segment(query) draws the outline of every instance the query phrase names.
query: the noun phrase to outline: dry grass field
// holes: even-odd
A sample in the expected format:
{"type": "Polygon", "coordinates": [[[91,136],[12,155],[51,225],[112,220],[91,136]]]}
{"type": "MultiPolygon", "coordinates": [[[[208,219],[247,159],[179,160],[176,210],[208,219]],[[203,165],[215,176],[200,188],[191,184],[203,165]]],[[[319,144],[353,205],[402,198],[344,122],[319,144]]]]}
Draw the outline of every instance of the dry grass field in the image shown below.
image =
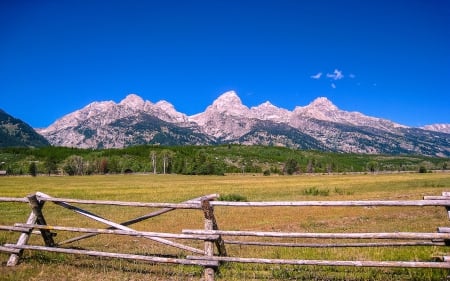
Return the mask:
{"type": "MultiPolygon", "coordinates": [[[[85,199],[151,202],[180,202],[208,194],[239,194],[251,201],[351,200],[418,200],[427,195],[439,195],[444,191],[450,191],[450,173],[403,173],[391,174],[264,176],[257,174],[214,176],[148,175],[117,175],[70,177],[0,177],[0,197],[23,197],[38,190],[55,197],[85,199]]],[[[434,232],[438,226],[449,226],[449,220],[446,210],[441,207],[310,207],[243,208],[216,207],[215,212],[220,229],[298,232],[392,232],[413,231],[434,232]]],[[[6,267],[7,254],[0,254],[0,280],[201,280],[203,271],[201,267],[155,264],[131,261],[62,254],[26,251],[18,267],[6,267]]],[[[450,273],[441,269],[363,268],[242,264],[229,263],[222,266],[215,280],[443,280],[450,273]]],[[[366,248],[285,248],[226,245],[231,256],[292,259],[375,260],[429,261],[435,256],[450,252],[448,248],[435,246],[398,248],[388,247],[366,248]]],[[[65,246],[111,252],[118,251],[135,254],[181,257],[191,254],[141,238],[119,237],[103,235],[79,241],[65,246]]],[[[203,213],[198,210],[176,210],[131,226],[137,230],[179,233],[184,229],[203,229],[203,213]]],[[[105,226],[48,202],[44,207],[44,214],[49,225],[56,225],[101,228],[105,226]]],[[[116,222],[121,222],[151,212],[150,208],[82,205],[85,209],[116,222]]],[[[26,220],[31,209],[25,203],[0,203],[0,225],[9,225],[26,220]]],[[[17,240],[18,234],[0,231],[0,244],[13,243],[17,240]]],[[[55,242],[60,242],[75,235],[65,232],[59,232],[55,242]]],[[[33,236],[29,242],[41,245],[41,237],[33,236]]],[[[187,242],[193,246],[202,247],[201,242],[187,242]]],[[[294,238],[291,242],[304,242],[294,238]]]]}

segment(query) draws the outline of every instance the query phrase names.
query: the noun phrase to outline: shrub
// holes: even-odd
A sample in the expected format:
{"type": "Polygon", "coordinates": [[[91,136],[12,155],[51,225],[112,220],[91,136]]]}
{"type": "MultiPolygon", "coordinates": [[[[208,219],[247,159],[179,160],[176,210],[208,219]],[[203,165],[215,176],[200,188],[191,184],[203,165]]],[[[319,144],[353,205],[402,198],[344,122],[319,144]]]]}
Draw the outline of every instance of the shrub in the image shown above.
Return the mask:
{"type": "Polygon", "coordinates": [[[320,196],[328,196],[330,192],[328,189],[322,190],[315,187],[312,187],[305,190],[303,190],[303,195],[320,196]]]}
{"type": "Polygon", "coordinates": [[[419,169],[419,171],[417,172],[422,173],[427,173],[427,171],[426,167],[422,166],[420,166],[419,169]]]}
{"type": "Polygon", "coordinates": [[[224,195],[219,195],[221,196],[217,199],[220,201],[224,201],[239,202],[244,202],[248,201],[246,197],[242,195],[238,194],[228,194],[224,195]]]}

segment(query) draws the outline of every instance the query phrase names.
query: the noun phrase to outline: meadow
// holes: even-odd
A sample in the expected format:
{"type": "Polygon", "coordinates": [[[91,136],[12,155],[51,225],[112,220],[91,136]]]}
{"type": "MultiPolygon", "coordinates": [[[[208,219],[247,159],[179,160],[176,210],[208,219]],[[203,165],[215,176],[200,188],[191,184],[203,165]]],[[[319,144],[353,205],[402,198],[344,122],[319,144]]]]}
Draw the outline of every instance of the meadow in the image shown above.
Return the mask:
{"type": "MultiPolygon", "coordinates": [[[[240,174],[220,176],[155,175],[149,174],[81,176],[0,177],[0,197],[22,197],[37,191],[43,192],[55,197],[85,199],[155,202],[180,202],[208,194],[237,195],[251,201],[351,200],[418,200],[427,195],[439,195],[444,191],[450,191],[450,172],[430,173],[354,174],[322,174],[287,176],[264,176],[260,174],[240,174]]],[[[307,207],[244,208],[216,207],[215,212],[220,230],[248,230],[304,232],[382,232],[415,231],[434,232],[438,226],[449,226],[449,217],[444,207],[307,207]]],[[[6,267],[8,255],[0,252],[0,280],[200,280],[203,271],[202,267],[155,264],[131,261],[61,254],[26,251],[18,267],[6,267]]],[[[243,264],[229,263],[222,266],[215,280],[443,280],[450,273],[441,269],[366,268],[243,264]]],[[[266,258],[356,260],[412,260],[429,261],[435,256],[450,252],[447,248],[438,246],[397,248],[391,247],[363,248],[285,248],[227,245],[227,251],[232,255],[266,258]]],[[[118,251],[137,254],[179,257],[190,254],[140,238],[116,237],[103,235],[72,243],[70,247],[108,251],[118,251]]],[[[148,231],[181,233],[182,229],[203,229],[203,213],[198,210],[176,210],[134,225],[136,229],[148,231]]],[[[44,205],[44,213],[48,224],[84,227],[105,227],[49,202],[44,205]]],[[[151,212],[149,208],[85,205],[84,208],[116,222],[124,221],[151,212]]],[[[26,220],[31,209],[25,203],[0,203],[0,225],[9,225],[26,220]]],[[[19,234],[0,231],[0,244],[15,242],[19,234]]],[[[58,243],[74,235],[66,232],[59,232],[55,239],[58,243]]],[[[33,236],[29,242],[41,245],[41,237],[33,236]]],[[[192,246],[203,247],[199,242],[192,242],[192,246]]]]}

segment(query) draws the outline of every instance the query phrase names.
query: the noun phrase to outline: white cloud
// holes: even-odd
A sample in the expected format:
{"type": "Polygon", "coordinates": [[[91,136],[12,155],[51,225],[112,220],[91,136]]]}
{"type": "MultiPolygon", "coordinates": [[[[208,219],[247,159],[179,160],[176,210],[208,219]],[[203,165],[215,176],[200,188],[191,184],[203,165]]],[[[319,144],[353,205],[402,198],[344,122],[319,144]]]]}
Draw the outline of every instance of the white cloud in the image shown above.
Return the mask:
{"type": "Polygon", "coordinates": [[[334,89],[336,89],[336,87],[335,83],[331,83],[331,87],[334,89]]]}
{"type": "Polygon", "coordinates": [[[333,73],[327,73],[327,77],[332,79],[335,80],[339,80],[344,78],[344,76],[340,70],[336,69],[335,69],[333,73]]]}
{"type": "Polygon", "coordinates": [[[320,72],[315,75],[310,76],[310,78],[315,79],[320,79],[321,75],[322,77],[322,72],[320,72]]]}
{"type": "Polygon", "coordinates": [[[349,77],[353,79],[356,77],[354,74],[350,74],[349,77]]]}

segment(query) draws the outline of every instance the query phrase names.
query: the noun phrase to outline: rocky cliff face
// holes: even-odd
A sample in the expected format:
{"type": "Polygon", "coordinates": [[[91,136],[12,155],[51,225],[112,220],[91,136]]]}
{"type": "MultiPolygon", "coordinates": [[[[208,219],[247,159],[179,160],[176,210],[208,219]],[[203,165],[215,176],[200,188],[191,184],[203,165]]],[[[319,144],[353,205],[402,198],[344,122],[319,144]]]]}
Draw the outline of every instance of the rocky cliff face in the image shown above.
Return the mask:
{"type": "Polygon", "coordinates": [[[121,147],[138,144],[159,144],[168,145],[234,143],[287,146],[295,148],[361,153],[416,154],[450,157],[450,134],[445,132],[446,126],[417,128],[412,128],[383,119],[367,116],[358,112],[350,112],[341,110],[325,97],[318,98],[306,106],[298,106],[292,111],[276,107],[269,102],[250,108],[244,105],[239,97],[233,90],[220,95],[204,112],[191,116],[178,112],[168,101],[160,101],[154,104],[133,94],[129,95],[119,103],[108,101],[91,103],[84,108],[69,114],[58,120],[46,129],[39,130],[53,145],[101,148],[121,147]]]}

